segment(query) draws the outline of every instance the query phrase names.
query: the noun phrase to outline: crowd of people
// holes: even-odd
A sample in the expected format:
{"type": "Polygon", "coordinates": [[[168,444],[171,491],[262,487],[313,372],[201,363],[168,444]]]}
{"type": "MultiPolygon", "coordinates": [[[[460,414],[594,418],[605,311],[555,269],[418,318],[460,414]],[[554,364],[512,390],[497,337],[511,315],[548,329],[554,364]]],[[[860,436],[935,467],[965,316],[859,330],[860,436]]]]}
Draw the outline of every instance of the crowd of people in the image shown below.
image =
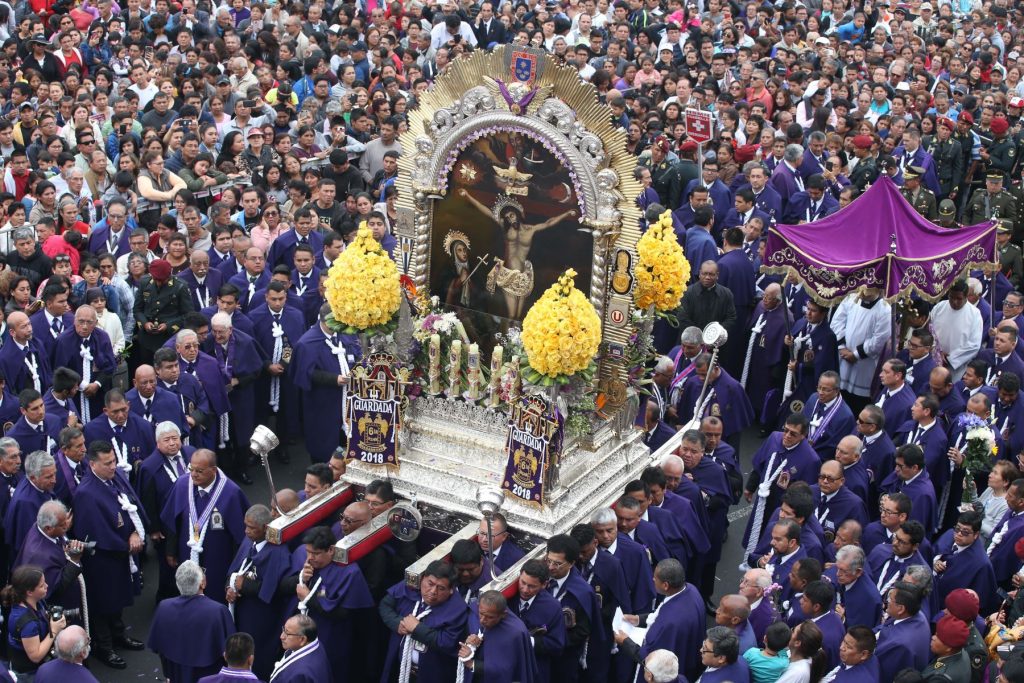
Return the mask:
{"type": "Polygon", "coordinates": [[[1009,2],[635,0],[312,2],[170,0],[0,1],[0,247],[0,425],[0,566],[7,668],[13,681],[90,681],[128,666],[118,651],[152,649],[168,681],[508,681],[843,683],[934,681],[1024,683],[1022,566],[1024,555],[1024,347],[1022,133],[1023,10],[1009,2]],[[643,437],[653,452],[682,428],[681,445],[627,484],[615,504],[545,542],[505,594],[481,589],[532,551],[498,515],[489,542],[485,527],[406,584],[416,546],[392,540],[347,566],[333,563],[333,546],[398,500],[388,481],[375,481],[337,517],[285,545],[266,541],[272,509],[248,501],[251,433],[261,423],[283,437],[275,459],[310,456],[302,487],[277,493],[282,513],[330,488],[342,475],[342,389],[360,351],[356,338],[331,331],[324,277],[362,222],[394,257],[399,141],[418,96],[458,58],[503,44],[533,47],[580,73],[624,132],[649,217],[668,209],[694,275],[671,327],[658,325],[650,395],[642,409],[643,437]],[[765,233],[774,223],[812,223],[845,207],[885,174],[923,217],[947,228],[998,220],[999,265],[958,280],[939,302],[912,301],[896,310],[869,288],[829,308],[795,283],[759,272],[765,233]],[[156,604],[142,642],[125,629],[123,610],[139,598],[145,555],[156,557],[156,604]],[[716,583],[726,542],[743,546],[743,580],[722,590],[716,583]],[[997,448],[980,469],[968,453],[969,431],[988,424],[997,448]],[[702,146],[686,136],[685,110],[711,112],[711,140],[702,146]],[[724,324],[730,338],[715,363],[700,334],[710,321],[724,324]],[[745,530],[730,525],[730,509],[749,501],[745,530]],[[740,436],[761,432],[753,453],[740,453],[740,436]],[[694,415],[706,380],[712,396],[694,415]]]}

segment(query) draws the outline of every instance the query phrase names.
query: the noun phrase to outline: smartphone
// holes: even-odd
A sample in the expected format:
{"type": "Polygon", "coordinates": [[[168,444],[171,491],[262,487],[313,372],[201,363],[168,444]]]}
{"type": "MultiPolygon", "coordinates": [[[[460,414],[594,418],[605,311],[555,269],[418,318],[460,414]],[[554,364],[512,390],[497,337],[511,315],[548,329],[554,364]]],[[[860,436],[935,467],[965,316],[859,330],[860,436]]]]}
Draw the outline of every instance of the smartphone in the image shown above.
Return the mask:
{"type": "Polygon", "coordinates": [[[256,104],[255,100],[248,99],[243,101],[243,105],[247,108],[253,108],[257,105],[256,104]]]}

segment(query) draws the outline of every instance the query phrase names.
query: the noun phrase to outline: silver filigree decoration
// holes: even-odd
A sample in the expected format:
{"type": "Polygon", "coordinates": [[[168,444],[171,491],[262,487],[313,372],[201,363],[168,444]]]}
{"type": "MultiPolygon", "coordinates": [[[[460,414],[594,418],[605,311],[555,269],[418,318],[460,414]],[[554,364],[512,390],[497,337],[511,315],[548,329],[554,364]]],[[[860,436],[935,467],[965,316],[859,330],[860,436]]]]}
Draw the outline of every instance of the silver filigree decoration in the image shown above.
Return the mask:
{"type": "Polygon", "coordinates": [[[495,100],[485,86],[476,86],[465,93],[462,99],[454,102],[452,106],[444,109],[440,109],[435,112],[431,124],[431,130],[435,138],[446,135],[457,125],[465,119],[480,113],[494,110],[496,106],[495,100]]]}
{"type": "Polygon", "coordinates": [[[575,113],[563,101],[553,98],[549,98],[542,104],[537,113],[537,118],[553,126],[564,135],[570,136],[576,123],[575,113]]]}

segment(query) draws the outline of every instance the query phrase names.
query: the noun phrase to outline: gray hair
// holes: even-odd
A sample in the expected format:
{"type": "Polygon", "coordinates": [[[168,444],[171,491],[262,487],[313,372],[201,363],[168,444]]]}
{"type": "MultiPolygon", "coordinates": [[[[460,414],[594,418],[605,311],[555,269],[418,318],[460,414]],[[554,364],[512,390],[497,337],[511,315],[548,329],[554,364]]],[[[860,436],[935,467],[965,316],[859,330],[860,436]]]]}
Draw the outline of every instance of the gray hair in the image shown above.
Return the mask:
{"type": "Polygon", "coordinates": [[[865,552],[860,546],[852,545],[847,545],[842,547],[837,551],[836,556],[837,561],[849,562],[852,570],[855,571],[863,569],[865,562],[865,552]]]}
{"type": "Polygon", "coordinates": [[[44,451],[35,451],[28,454],[25,459],[24,466],[26,474],[30,477],[37,477],[41,475],[43,469],[47,467],[55,466],[55,460],[50,454],[44,451]]]}
{"type": "Polygon", "coordinates": [[[983,286],[980,280],[972,277],[967,279],[968,288],[971,293],[976,295],[980,295],[983,291],[983,286]]]}
{"type": "Polygon", "coordinates": [[[187,560],[179,565],[175,573],[175,582],[180,594],[186,597],[197,595],[200,590],[204,576],[203,571],[199,564],[191,560],[187,560]]]}
{"type": "Polygon", "coordinates": [[[193,338],[198,340],[198,335],[194,330],[188,329],[183,329],[177,333],[175,340],[177,344],[183,343],[193,338]]]}
{"type": "Polygon", "coordinates": [[[759,589],[763,590],[769,587],[772,582],[772,575],[763,568],[755,568],[750,571],[756,572],[755,573],[756,578],[754,580],[755,584],[759,589]]]}
{"type": "Polygon", "coordinates": [[[59,524],[60,516],[68,513],[68,508],[61,502],[57,500],[51,500],[42,504],[37,514],[36,524],[41,529],[48,527],[55,527],[59,524]]]}
{"type": "Polygon", "coordinates": [[[660,580],[666,583],[673,589],[682,589],[686,583],[686,576],[685,569],[679,561],[670,557],[658,563],[655,570],[660,580]]]}
{"type": "Polygon", "coordinates": [[[617,517],[615,513],[611,508],[605,507],[601,507],[592,513],[590,517],[590,524],[595,525],[603,525],[611,523],[617,523],[617,517]]]}
{"type": "Polygon", "coordinates": [[[689,326],[682,331],[680,338],[680,343],[690,345],[700,345],[703,341],[703,337],[701,329],[696,326],[689,326]]]}
{"type": "Polygon", "coordinates": [[[680,468],[684,468],[685,464],[680,456],[673,454],[668,454],[663,456],[659,464],[659,466],[663,468],[669,465],[672,465],[680,468]]]}
{"type": "Polygon", "coordinates": [[[764,166],[760,161],[753,160],[748,162],[743,165],[742,170],[745,176],[749,176],[749,173],[753,170],[759,169],[767,172],[764,166]]]}
{"type": "Polygon", "coordinates": [[[911,582],[920,589],[922,595],[926,596],[930,593],[932,588],[933,576],[931,568],[920,565],[909,565],[905,571],[903,580],[911,582]]]}
{"type": "Polygon", "coordinates": [[[655,683],[674,683],[678,680],[679,672],[679,664],[677,655],[666,649],[661,649],[653,651],[649,654],[644,662],[644,666],[651,674],[655,683]]]}
{"type": "MultiPolygon", "coordinates": [[[[61,448],[65,449],[76,439],[83,436],[84,432],[80,428],[68,426],[61,430],[58,437],[58,441],[61,448]]],[[[4,447],[3,446],[2,442],[0,442],[0,448],[4,447]]]]}
{"type": "Polygon", "coordinates": [[[211,319],[211,327],[220,326],[231,328],[232,326],[232,319],[230,315],[224,312],[217,312],[211,319]]]}
{"type": "MultiPolygon", "coordinates": [[[[818,142],[823,142],[827,139],[825,134],[820,131],[813,131],[809,136],[809,141],[818,142]]],[[[823,91],[815,91],[818,92],[822,92],[824,95],[823,91]]]]}
{"type": "Polygon", "coordinates": [[[656,362],[654,370],[656,373],[669,372],[674,368],[675,363],[669,356],[659,356],[656,362]]]}
{"type": "Polygon", "coordinates": [[[733,663],[738,658],[739,652],[739,639],[737,634],[732,628],[724,626],[716,626],[707,630],[706,635],[707,640],[712,643],[713,654],[717,656],[724,656],[729,663],[733,663]]]}
{"type": "Polygon", "coordinates": [[[20,444],[14,438],[8,437],[0,437],[0,457],[7,457],[9,449],[13,449],[17,452],[20,452],[20,444]]]}
{"type": "Polygon", "coordinates": [[[35,241],[36,235],[34,228],[26,226],[22,226],[14,231],[12,238],[15,243],[25,240],[30,240],[35,241]]]}
{"type": "Polygon", "coordinates": [[[85,631],[81,626],[70,625],[59,633],[55,640],[55,649],[57,657],[61,660],[74,663],[86,658],[89,648],[89,641],[85,631]]]}
{"type": "Polygon", "coordinates": [[[155,429],[155,438],[159,439],[164,435],[168,433],[173,433],[180,436],[181,432],[180,428],[174,423],[170,421],[163,421],[158,424],[155,429]]]}
{"type": "Polygon", "coordinates": [[[255,524],[262,526],[266,526],[273,518],[271,510],[266,505],[256,504],[249,508],[245,514],[245,518],[255,524]]]}
{"type": "Polygon", "coordinates": [[[795,163],[801,160],[803,156],[804,150],[802,146],[798,144],[790,144],[786,146],[783,156],[785,160],[791,163],[795,163]]]}

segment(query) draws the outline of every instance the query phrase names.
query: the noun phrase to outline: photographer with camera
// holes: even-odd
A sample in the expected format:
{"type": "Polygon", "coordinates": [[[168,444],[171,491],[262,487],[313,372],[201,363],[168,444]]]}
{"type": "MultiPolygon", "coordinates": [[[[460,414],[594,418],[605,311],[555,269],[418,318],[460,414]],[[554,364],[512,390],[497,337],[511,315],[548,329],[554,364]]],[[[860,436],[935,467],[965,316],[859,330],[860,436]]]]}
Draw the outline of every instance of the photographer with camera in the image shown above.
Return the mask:
{"type": "Polygon", "coordinates": [[[10,607],[8,642],[8,649],[12,671],[19,676],[31,676],[48,658],[56,637],[67,625],[60,606],[48,608],[44,599],[48,588],[42,569],[32,565],[25,565],[13,570],[10,584],[0,591],[0,602],[10,607]]]}
{"type": "Polygon", "coordinates": [[[17,567],[29,565],[42,569],[48,588],[45,598],[51,603],[63,606],[65,615],[69,620],[81,622],[80,612],[85,592],[84,579],[80,580],[82,569],[82,556],[93,543],[67,539],[66,534],[73,519],[66,506],[58,500],[43,503],[38,512],[35,524],[28,533],[18,553],[13,566],[17,567]]]}

